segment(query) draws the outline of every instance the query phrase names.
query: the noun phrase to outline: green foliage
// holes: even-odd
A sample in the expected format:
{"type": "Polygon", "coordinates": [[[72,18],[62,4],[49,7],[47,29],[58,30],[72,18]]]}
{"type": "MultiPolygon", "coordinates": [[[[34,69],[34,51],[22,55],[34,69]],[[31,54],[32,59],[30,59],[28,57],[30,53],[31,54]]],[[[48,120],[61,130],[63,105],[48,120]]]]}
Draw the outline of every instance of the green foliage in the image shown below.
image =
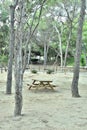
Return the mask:
{"type": "Polygon", "coordinates": [[[86,61],[85,60],[84,55],[81,55],[81,58],[80,63],[81,61],[81,66],[85,66],[86,65],[86,61]]]}
{"type": "Polygon", "coordinates": [[[38,71],[34,69],[30,71],[33,73],[36,74],[37,72],[38,71]]]}
{"type": "Polygon", "coordinates": [[[1,18],[0,21],[3,21],[1,22],[6,23],[6,21],[8,18],[8,13],[5,11],[4,10],[1,14],[1,18]]]}
{"type": "Polygon", "coordinates": [[[69,66],[73,66],[74,64],[74,57],[69,57],[67,60],[67,65],[69,66]]]}
{"type": "Polygon", "coordinates": [[[3,35],[5,38],[6,38],[9,32],[9,28],[8,25],[4,24],[3,25],[0,29],[0,31],[3,35]]]}
{"type": "MultiPolygon", "coordinates": [[[[9,34],[9,26],[7,20],[8,22],[9,16],[9,7],[10,1],[8,0],[1,2],[0,7],[0,54],[2,55],[4,51],[2,50],[7,50],[5,48],[7,47],[9,34]]],[[[2,56],[0,57],[2,61],[6,59],[3,59],[6,57],[2,56]]]]}
{"type": "Polygon", "coordinates": [[[54,70],[50,69],[48,69],[47,72],[47,74],[50,74],[54,72],[54,70]]]}
{"type": "Polygon", "coordinates": [[[4,65],[7,64],[8,60],[8,57],[4,55],[0,56],[0,65],[4,65]]]}
{"type": "Polygon", "coordinates": [[[26,5],[26,16],[28,16],[27,23],[25,26],[25,29],[29,28],[29,25],[32,30],[31,30],[32,32],[39,23],[40,21],[41,11],[40,13],[41,10],[40,9],[42,8],[38,7],[42,4],[42,0],[32,1],[26,0],[27,4],[26,5]]]}
{"type": "Polygon", "coordinates": [[[48,0],[47,3],[48,6],[53,6],[57,4],[60,0],[54,0],[56,1],[52,0],[48,1],[50,0],[48,0]]]}
{"type": "MultiPolygon", "coordinates": [[[[69,33],[70,21],[66,15],[65,16],[65,11],[63,5],[67,8],[70,14],[70,18],[72,18],[73,11],[70,12],[72,6],[72,8],[73,8],[75,1],[76,3],[76,7],[79,7],[78,2],[79,4],[79,0],[76,2],[76,0],[55,0],[46,1],[43,8],[42,16],[39,20],[40,9],[41,3],[42,5],[43,0],[25,0],[25,7],[26,5],[25,13],[25,17],[27,20],[25,24],[24,25],[24,31],[26,35],[29,30],[30,27],[30,33],[32,33],[36,25],[39,23],[39,26],[36,31],[37,31],[39,35],[35,32],[35,34],[33,34],[37,36],[34,40],[34,36],[33,36],[31,40],[33,48],[32,50],[35,50],[41,52],[41,55],[44,55],[44,41],[47,42],[49,48],[48,51],[48,58],[50,63],[51,56],[52,57],[56,58],[56,56],[58,52],[60,56],[59,41],[58,34],[54,28],[54,24],[56,26],[61,34],[62,49],[63,53],[64,54],[65,54],[66,46],[69,33]],[[62,23],[59,19],[60,19],[58,11],[61,12],[63,12],[64,17],[67,17],[65,22],[62,23]],[[58,17],[57,21],[56,19],[55,21],[55,17],[58,17]],[[64,30],[61,30],[62,29],[64,30]]],[[[6,21],[8,20],[9,13],[8,8],[9,8],[10,0],[7,0],[3,3],[5,4],[0,5],[0,13],[1,11],[0,18],[0,22],[2,22],[2,26],[0,26],[0,48],[2,52],[3,48],[7,47],[8,41],[9,27],[6,21]]],[[[77,11],[75,15],[77,16],[72,20],[72,36],[70,40],[70,44],[68,52],[71,52],[73,56],[74,53],[76,40],[77,26],[78,20],[78,16],[77,11]]],[[[87,30],[87,22],[85,21],[83,29],[83,41],[85,44],[86,52],[87,50],[87,30]]],[[[73,65],[74,61],[74,59],[73,57],[69,57],[67,60],[67,64],[69,65],[73,65]]],[[[50,73],[51,70],[47,70],[50,71],[47,73],[50,73]]],[[[83,65],[83,59],[81,62],[82,62],[83,65]]],[[[25,39],[27,39],[26,37],[25,39]]]]}
{"type": "Polygon", "coordinates": [[[4,23],[6,23],[6,19],[7,21],[9,17],[9,6],[11,2],[10,0],[8,0],[4,1],[4,2],[0,4],[0,13],[1,11],[0,16],[0,21],[4,23]]]}
{"type": "Polygon", "coordinates": [[[42,18],[39,25],[39,28],[43,30],[47,29],[47,26],[46,19],[44,19],[42,18]]]}

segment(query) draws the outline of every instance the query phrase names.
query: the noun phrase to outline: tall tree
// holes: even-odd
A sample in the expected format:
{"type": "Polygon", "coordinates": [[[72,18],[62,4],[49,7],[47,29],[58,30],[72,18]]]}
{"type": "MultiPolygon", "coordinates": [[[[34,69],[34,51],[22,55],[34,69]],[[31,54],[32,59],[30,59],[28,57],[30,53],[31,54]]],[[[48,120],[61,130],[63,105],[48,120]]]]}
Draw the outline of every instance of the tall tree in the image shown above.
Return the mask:
{"type": "Polygon", "coordinates": [[[9,54],[8,67],[7,80],[6,90],[6,94],[11,94],[12,82],[12,66],[13,60],[14,46],[15,39],[14,26],[14,19],[15,9],[17,5],[18,1],[19,0],[15,0],[13,5],[10,6],[10,39],[9,50],[9,54]]]}
{"type": "MultiPolygon", "coordinates": [[[[25,26],[26,24],[25,25],[26,19],[25,21],[26,11],[26,4],[24,0],[19,0],[18,3],[18,5],[16,11],[16,33],[15,37],[16,35],[15,39],[16,37],[15,42],[15,107],[14,114],[15,116],[19,116],[21,115],[22,107],[23,98],[22,98],[23,96],[22,95],[23,79],[23,75],[25,70],[26,64],[26,54],[28,45],[30,41],[30,39],[32,36],[39,23],[39,20],[35,27],[32,29],[33,26],[30,26],[28,34],[29,38],[27,39],[26,37],[27,41],[26,43],[25,41],[25,44],[24,43],[24,38],[23,40],[24,32],[23,34],[25,26]],[[25,50],[25,60],[23,63],[22,50],[23,44],[24,45],[25,45],[24,52],[25,50]]],[[[41,10],[39,15],[39,19],[40,18],[42,10],[43,4],[40,6],[41,10]]],[[[32,21],[33,23],[34,18],[32,21]]],[[[42,1],[45,2],[45,1],[46,0],[42,1]]],[[[31,13],[30,11],[29,13],[31,13]]],[[[29,19],[29,16],[28,17],[29,19]]]]}
{"type": "Polygon", "coordinates": [[[18,0],[18,8],[17,15],[16,19],[17,17],[17,23],[18,21],[17,25],[16,34],[15,49],[15,106],[14,115],[17,116],[21,115],[22,107],[22,93],[23,79],[23,74],[22,69],[23,71],[22,66],[22,50],[23,36],[23,23],[24,11],[25,7],[24,4],[24,0],[20,0],[19,2],[18,0]]]}
{"type": "Polygon", "coordinates": [[[80,15],[78,23],[77,39],[76,44],[76,49],[75,62],[74,69],[74,73],[71,89],[73,98],[74,97],[80,97],[78,89],[79,74],[80,64],[81,51],[82,43],[82,34],[83,24],[85,15],[85,11],[86,5],[85,7],[86,3],[86,0],[81,0],[81,8],[80,15]]]}

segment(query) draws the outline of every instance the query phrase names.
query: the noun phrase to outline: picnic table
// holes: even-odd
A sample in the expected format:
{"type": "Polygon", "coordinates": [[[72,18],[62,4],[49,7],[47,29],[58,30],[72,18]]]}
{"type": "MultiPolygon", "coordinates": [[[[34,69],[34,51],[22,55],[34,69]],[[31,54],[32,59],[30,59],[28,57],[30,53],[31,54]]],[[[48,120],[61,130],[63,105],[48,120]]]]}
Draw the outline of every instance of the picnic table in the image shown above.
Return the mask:
{"type": "Polygon", "coordinates": [[[33,83],[32,81],[32,84],[26,84],[29,86],[29,90],[33,87],[35,87],[37,89],[43,87],[45,88],[50,87],[53,91],[55,86],[56,88],[56,86],[52,84],[53,81],[52,80],[42,79],[32,79],[33,83]]]}

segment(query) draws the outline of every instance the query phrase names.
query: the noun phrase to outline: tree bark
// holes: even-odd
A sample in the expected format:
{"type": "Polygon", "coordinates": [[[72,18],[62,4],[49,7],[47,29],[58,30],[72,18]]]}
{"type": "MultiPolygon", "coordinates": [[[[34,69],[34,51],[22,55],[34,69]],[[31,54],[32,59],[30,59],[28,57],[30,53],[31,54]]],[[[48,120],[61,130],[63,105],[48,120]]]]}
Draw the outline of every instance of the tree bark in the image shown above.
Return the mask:
{"type": "Polygon", "coordinates": [[[13,60],[14,46],[15,37],[14,30],[14,14],[15,10],[14,6],[11,5],[10,8],[11,21],[10,22],[10,41],[9,50],[9,54],[8,67],[7,80],[6,90],[6,94],[11,94],[12,84],[12,66],[13,60]]]}
{"type": "Polygon", "coordinates": [[[7,79],[6,90],[6,94],[11,94],[12,89],[11,91],[12,87],[12,68],[13,58],[14,50],[15,38],[14,25],[14,19],[15,9],[18,3],[18,0],[14,0],[14,4],[10,6],[10,14],[11,18],[10,19],[10,41],[9,50],[9,54],[8,67],[7,79]]]}
{"type": "Polygon", "coordinates": [[[63,58],[62,45],[62,27],[61,30],[61,34],[55,25],[54,27],[55,29],[58,34],[59,42],[60,55],[61,61],[61,70],[63,66],[63,58]]]}
{"type": "Polygon", "coordinates": [[[23,79],[22,66],[22,53],[21,44],[19,40],[19,44],[18,42],[16,50],[15,63],[15,106],[14,115],[17,116],[21,115],[22,107],[22,88],[23,84],[22,86],[23,79]]]}
{"type": "Polygon", "coordinates": [[[44,45],[44,69],[46,69],[47,59],[47,44],[45,40],[44,45]]]}
{"type": "Polygon", "coordinates": [[[30,43],[28,47],[29,52],[28,55],[28,66],[30,64],[30,60],[31,54],[31,44],[33,43],[30,43]]]}
{"type": "MultiPolygon", "coordinates": [[[[19,116],[21,115],[22,107],[23,98],[22,95],[23,79],[23,75],[25,70],[26,64],[26,57],[28,45],[30,41],[30,39],[33,34],[39,23],[39,21],[37,25],[32,32],[32,35],[29,31],[28,34],[29,38],[27,39],[27,43],[25,43],[25,56],[24,63],[23,65],[22,56],[22,51],[23,41],[24,43],[23,38],[23,34],[24,30],[23,32],[25,22],[24,19],[26,9],[26,5],[24,0],[20,0],[18,4],[17,18],[16,16],[16,18],[18,23],[17,24],[16,37],[15,52],[15,107],[14,114],[15,116],[19,116]]],[[[41,16],[41,12],[40,10],[40,14],[41,16]]]]}
{"type": "Polygon", "coordinates": [[[71,26],[69,30],[69,34],[67,42],[65,54],[64,61],[64,66],[65,68],[66,64],[68,52],[69,47],[71,38],[72,32],[72,23],[71,26]]]}
{"type": "Polygon", "coordinates": [[[15,105],[14,114],[15,116],[19,116],[21,115],[22,107],[23,97],[22,99],[22,94],[23,80],[23,74],[22,59],[22,46],[23,32],[23,19],[24,5],[24,1],[22,0],[18,3],[19,7],[19,12],[20,10],[19,14],[20,13],[18,16],[19,22],[18,20],[18,25],[16,33],[16,37],[15,52],[15,105]]]}
{"type": "Polygon", "coordinates": [[[78,89],[79,74],[80,62],[81,53],[82,39],[82,31],[83,25],[85,14],[85,10],[86,6],[85,8],[86,2],[86,0],[81,0],[81,8],[80,15],[78,23],[78,30],[77,34],[76,49],[75,62],[74,69],[74,73],[71,87],[72,97],[80,97],[78,89]]]}

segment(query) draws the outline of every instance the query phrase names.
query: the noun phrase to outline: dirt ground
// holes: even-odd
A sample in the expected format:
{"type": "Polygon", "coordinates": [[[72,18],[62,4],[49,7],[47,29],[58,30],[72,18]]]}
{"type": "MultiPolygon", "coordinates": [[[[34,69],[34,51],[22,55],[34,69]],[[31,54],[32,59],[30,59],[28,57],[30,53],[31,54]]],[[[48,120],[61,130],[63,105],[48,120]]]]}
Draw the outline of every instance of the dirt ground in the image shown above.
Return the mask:
{"type": "Polygon", "coordinates": [[[33,74],[31,73],[27,70],[25,73],[24,77],[23,88],[23,103],[22,116],[18,117],[14,117],[14,79],[13,82],[12,95],[7,95],[5,94],[6,86],[6,78],[7,74],[6,72],[0,73],[0,130],[87,130],[87,72],[80,72],[79,87],[79,92],[81,96],[81,98],[72,98],[71,93],[71,85],[73,74],[72,72],[67,72],[66,74],[62,72],[58,72],[50,75],[42,72],[38,72],[37,74],[33,74]],[[54,91],[50,89],[44,89],[44,88],[36,90],[37,89],[33,88],[30,90],[28,90],[27,83],[30,83],[34,77],[35,77],[39,78],[52,79],[54,83],[57,86],[54,91]]]}

